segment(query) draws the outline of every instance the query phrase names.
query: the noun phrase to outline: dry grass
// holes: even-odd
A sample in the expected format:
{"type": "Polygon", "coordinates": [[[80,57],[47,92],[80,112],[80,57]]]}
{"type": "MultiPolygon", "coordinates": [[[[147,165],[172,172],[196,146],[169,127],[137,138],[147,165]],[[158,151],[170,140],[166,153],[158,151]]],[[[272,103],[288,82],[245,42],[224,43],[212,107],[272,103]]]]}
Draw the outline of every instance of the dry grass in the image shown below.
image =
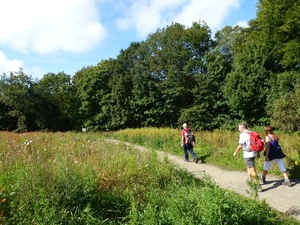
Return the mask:
{"type": "MultiPolygon", "coordinates": [[[[207,131],[194,132],[196,136],[196,143],[194,151],[203,161],[218,165],[227,169],[234,170],[245,170],[243,160],[238,159],[242,157],[242,152],[240,152],[237,159],[234,159],[232,155],[236,148],[238,141],[239,131],[234,132],[228,131],[216,130],[213,132],[205,132],[207,131]]],[[[114,138],[149,147],[166,151],[170,153],[183,156],[183,152],[180,146],[181,139],[180,134],[180,130],[172,129],[168,129],[160,128],[162,129],[150,128],[144,128],[140,129],[125,129],[111,134],[114,138]]],[[[299,135],[286,134],[278,132],[278,136],[280,137],[280,143],[283,150],[286,155],[285,161],[292,178],[300,178],[300,146],[299,135]]],[[[260,173],[262,170],[264,160],[263,153],[261,158],[256,160],[257,169],[260,173]]],[[[275,164],[274,167],[270,170],[270,174],[277,175],[282,175],[280,171],[275,164]]],[[[260,131],[261,137],[264,138],[264,134],[260,131]]]]}
{"type": "MultiPolygon", "coordinates": [[[[0,187],[5,187],[0,197],[2,211],[4,217],[0,220],[0,224],[70,224],[161,224],[183,224],[187,221],[191,224],[216,224],[220,223],[233,224],[267,224],[299,224],[287,218],[283,220],[276,218],[277,212],[269,208],[267,204],[244,198],[234,193],[222,190],[209,179],[199,180],[186,172],[178,169],[166,159],[159,161],[155,149],[167,151],[179,155],[183,154],[180,145],[180,131],[172,129],[154,129],[129,129],[112,133],[34,133],[18,134],[6,132],[0,132],[0,169],[1,173],[0,182],[0,187]],[[137,151],[132,146],[104,141],[104,137],[112,137],[112,135],[126,141],[150,147],[150,151],[137,151]],[[258,216],[257,207],[263,208],[264,213],[258,216]],[[242,213],[246,211],[247,217],[242,213]]],[[[237,164],[232,161],[232,148],[236,143],[236,139],[231,139],[234,134],[219,131],[214,133],[197,132],[197,144],[196,151],[202,155],[207,155],[207,160],[224,163],[229,162],[229,166],[237,164]]]]}

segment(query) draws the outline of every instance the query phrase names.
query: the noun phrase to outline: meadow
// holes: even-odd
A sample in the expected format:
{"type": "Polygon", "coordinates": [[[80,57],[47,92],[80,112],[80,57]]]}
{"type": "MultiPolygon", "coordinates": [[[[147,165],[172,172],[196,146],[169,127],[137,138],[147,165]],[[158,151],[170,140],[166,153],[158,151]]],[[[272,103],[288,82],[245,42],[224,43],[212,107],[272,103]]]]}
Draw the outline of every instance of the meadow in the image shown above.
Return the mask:
{"type": "MultiPolygon", "coordinates": [[[[213,164],[229,170],[234,170],[245,171],[245,166],[242,157],[243,153],[240,151],[237,157],[233,159],[233,153],[237,146],[239,133],[238,131],[234,132],[228,131],[216,130],[213,132],[205,132],[207,131],[194,132],[196,139],[196,144],[194,150],[197,155],[201,160],[201,161],[213,164]]],[[[113,138],[127,142],[137,144],[148,147],[152,149],[160,150],[183,157],[183,151],[181,147],[181,143],[180,130],[172,129],[143,128],[141,129],[125,129],[113,133],[113,138]]],[[[286,156],[284,160],[291,178],[300,179],[300,137],[298,133],[290,134],[275,131],[280,139],[280,144],[286,156]]],[[[256,167],[259,174],[262,174],[264,158],[262,151],[260,158],[256,159],[256,167]]],[[[274,163],[269,173],[276,176],[282,176],[282,173],[274,163]]],[[[252,129],[260,133],[261,137],[264,139],[263,129],[259,127],[252,129]]]]}
{"type": "MultiPolygon", "coordinates": [[[[180,131],[173,129],[149,129],[127,129],[116,132],[94,133],[90,132],[84,133],[69,132],[65,133],[44,133],[40,132],[19,134],[8,132],[0,132],[0,194],[1,224],[37,224],[41,225],[64,224],[188,224],[300,224],[292,218],[282,216],[279,212],[269,207],[264,201],[260,202],[253,198],[246,198],[227,190],[219,188],[208,176],[200,180],[178,168],[166,159],[160,159],[157,155],[156,150],[166,151],[173,154],[182,155],[182,150],[180,146],[180,131]],[[149,151],[142,152],[124,144],[114,143],[104,140],[108,138],[120,140],[149,147],[149,151]]],[[[203,161],[223,166],[229,169],[244,170],[244,166],[241,159],[233,159],[232,154],[236,146],[237,134],[221,131],[213,132],[196,132],[197,142],[196,151],[203,161]]],[[[289,142],[283,142],[287,137],[280,135],[290,168],[297,172],[298,167],[299,153],[296,151],[298,144],[291,145],[291,135],[289,142]]]]}

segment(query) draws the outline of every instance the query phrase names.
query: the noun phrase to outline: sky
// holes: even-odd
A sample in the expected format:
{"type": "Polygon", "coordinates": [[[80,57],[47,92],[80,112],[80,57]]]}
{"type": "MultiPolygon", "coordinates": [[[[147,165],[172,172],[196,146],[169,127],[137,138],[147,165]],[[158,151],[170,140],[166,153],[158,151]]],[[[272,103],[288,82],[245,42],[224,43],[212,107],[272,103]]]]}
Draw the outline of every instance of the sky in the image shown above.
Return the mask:
{"type": "Polygon", "coordinates": [[[25,0],[0,0],[0,74],[16,71],[22,68],[25,74],[40,80],[46,74],[64,72],[69,75],[74,76],[76,72],[84,67],[96,65],[103,60],[117,57],[121,49],[127,49],[131,42],[138,42],[145,41],[148,35],[166,27],[173,22],[177,22],[189,28],[193,22],[204,21],[210,28],[213,34],[228,25],[232,26],[239,25],[247,28],[249,20],[256,18],[256,7],[258,0],[25,0]]]}

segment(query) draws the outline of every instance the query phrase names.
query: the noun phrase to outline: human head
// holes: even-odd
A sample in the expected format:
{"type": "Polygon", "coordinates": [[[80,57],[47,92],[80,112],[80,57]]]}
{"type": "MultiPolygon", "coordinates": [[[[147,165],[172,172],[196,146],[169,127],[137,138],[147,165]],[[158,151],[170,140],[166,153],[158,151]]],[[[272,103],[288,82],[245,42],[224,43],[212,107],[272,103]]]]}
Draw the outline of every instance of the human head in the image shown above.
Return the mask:
{"type": "Polygon", "coordinates": [[[247,129],[247,124],[244,122],[242,122],[240,123],[238,128],[240,132],[242,132],[247,129]]]}
{"type": "Polygon", "coordinates": [[[266,135],[271,134],[273,134],[273,129],[270,125],[266,125],[264,128],[264,131],[266,135]]]}
{"type": "Polygon", "coordinates": [[[188,123],[183,123],[182,127],[184,128],[184,129],[188,127],[187,124],[188,123]]]}

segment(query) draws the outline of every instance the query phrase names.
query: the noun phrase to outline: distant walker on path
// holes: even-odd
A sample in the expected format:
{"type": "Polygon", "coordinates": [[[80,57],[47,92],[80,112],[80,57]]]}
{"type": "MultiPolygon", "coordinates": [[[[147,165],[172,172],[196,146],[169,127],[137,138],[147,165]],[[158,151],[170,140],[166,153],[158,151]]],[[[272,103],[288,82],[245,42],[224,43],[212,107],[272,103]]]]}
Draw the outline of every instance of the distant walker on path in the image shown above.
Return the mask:
{"type": "Polygon", "coordinates": [[[182,127],[184,128],[181,131],[181,146],[184,150],[184,157],[186,162],[189,162],[188,150],[189,151],[191,155],[194,159],[195,163],[198,163],[198,158],[196,154],[194,153],[193,149],[195,142],[194,140],[190,142],[188,137],[188,133],[192,131],[188,128],[187,123],[184,123],[182,127]]]}

